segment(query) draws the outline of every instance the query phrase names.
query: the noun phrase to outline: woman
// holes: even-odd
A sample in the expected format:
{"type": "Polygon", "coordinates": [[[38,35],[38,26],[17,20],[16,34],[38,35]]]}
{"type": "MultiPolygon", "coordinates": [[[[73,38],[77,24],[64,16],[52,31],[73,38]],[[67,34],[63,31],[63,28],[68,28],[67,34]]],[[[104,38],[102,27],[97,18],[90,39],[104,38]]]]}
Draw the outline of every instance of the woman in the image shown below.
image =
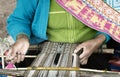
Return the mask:
{"type": "Polygon", "coordinates": [[[82,47],[84,51],[83,52],[79,57],[80,58],[80,62],[82,65],[87,64],[88,59],[93,52],[98,48],[105,42],[107,42],[110,38],[107,34],[99,32],[88,27],[79,21],[66,11],[55,2],[55,0],[18,0],[17,3],[17,5],[14,11],[9,17],[7,21],[7,30],[8,32],[13,38],[16,42],[15,43],[9,51],[6,59],[9,60],[14,63],[16,62],[19,63],[19,62],[24,60],[25,54],[26,54],[30,44],[38,44],[46,40],[54,42],[61,42],[72,43],[76,43],[83,42],[77,46],[74,52],[75,53],[77,53],[82,47]]]}

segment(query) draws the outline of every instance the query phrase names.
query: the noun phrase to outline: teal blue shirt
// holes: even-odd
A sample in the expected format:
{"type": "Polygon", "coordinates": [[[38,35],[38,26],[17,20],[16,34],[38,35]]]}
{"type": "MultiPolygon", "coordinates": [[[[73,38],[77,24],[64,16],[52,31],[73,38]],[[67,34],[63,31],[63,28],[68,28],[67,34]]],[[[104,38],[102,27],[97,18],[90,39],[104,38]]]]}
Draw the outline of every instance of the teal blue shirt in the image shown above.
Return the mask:
{"type": "Polygon", "coordinates": [[[8,33],[12,36],[14,40],[16,40],[16,36],[20,34],[26,34],[30,39],[30,43],[32,44],[36,44],[48,39],[46,33],[48,19],[48,15],[50,3],[50,0],[17,0],[17,4],[15,5],[17,5],[15,9],[12,14],[8,17],[7,22],[7,29],[8,33]]]}
{"type": "MultiPolygon", "coordinates": [[[[48,19],[50,4],[50,0],[17,0],[17,5],[15,9],[12,14],[8,17],[7,22],[7,29],[8,33],[12,36],[15,41],[17,36],[17,35],[21,34],[25,34],[29,37],[31,45],[32,44],[37,44],[43,41],[48,40],[47,34],[46,33],[47,29],[48,19]]],[[[107,41],[109,40],[109,36],[106,34],[105,34],[107,41]]]]}

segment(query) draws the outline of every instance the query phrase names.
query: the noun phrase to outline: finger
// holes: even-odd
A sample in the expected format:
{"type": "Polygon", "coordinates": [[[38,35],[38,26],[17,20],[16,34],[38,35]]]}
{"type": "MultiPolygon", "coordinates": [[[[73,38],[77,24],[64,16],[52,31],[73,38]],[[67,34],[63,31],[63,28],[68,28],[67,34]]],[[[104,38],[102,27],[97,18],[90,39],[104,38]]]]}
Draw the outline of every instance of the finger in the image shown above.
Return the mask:
{"type": "Polygon", "coordinates": [[[81,60],[80,64],[83,65],[87,64],[88,60],[89,59],[86,59],[82,61],[81,60]]]}
{"type": "Polygon", "coordinates": [[[17,63],[20,63],[21,59],[21,53],[19,51],[17,54],[17,63]]]}
{"type": "Polygon", "coordinates": [[[23,61],[25,57],[25,55],[28,49],[28,47],[23,47],[21,50],[21,61],[23,61]]]}
{"type": "Polygon", "coordinates": [[[80,45],[79,45],[75,48],[74,53],[77,53],[80,49],[84,48],[80,45]]]}
{"type": "Polygon", "coordinates": [[[12,59],[6,59],[6,63],[8,64],[9,63],[14,63],[12,64],[16,63],[17,59],[17,57],[16,57],[12,59]]]}
{"type": "Polygon", "coordinates": [[[80,62],[82,62],[88,58],[84,57],[81,59],[80,58],[80,62]]]}
{"type": "Polygon", "coordinates": [[[6,56],[11,55],[12,51],[11,47],[6,53],[6,56]]]}
{"type": "Polygon", "coordinates": [[[23,47],[21,50],[22,55],[23,54],[26,54],[29,47],[28,45],[27,47],[23,47]]]}
{"type": "Polygon", "coordinates": [[[87,51],[84,50],[82,54],[81,52],[81,55],[78,57],[81,59],[85,58],[86,56],[86,58],[89,57],[87,51]]]}
{"type": "Polygon", "coordinates": [[[23,61],[25,57],[25,54],[22,54],[21,57],[21,61],[23,61]]]}
{"type": "Polygon", "coordinates": [[[23,61],[25,56],[24,52],[21,50],[20,54],[21,52],[20,57],[20,61],[23,61]]]}
{"type": "Polygon", "coordinates": [[[85,64],[87,63],[88,59],[89,58],[85,57],[84,58],[80,60],[80,64],[84,65],[85,64]]]}
{"type": "Polygon", "coordinates": [[[20,50],[16,53],[18,53],[17,58],[17,63],[20,63],[18,62],[23,61],[27,50],[28,50],[29,45],[22,45],[24,46],[20,47],[20,50]]]}
{"type": "Polygon", "coordinates": [[[6,60],[10,60],[11,59],[10,56],[11,58],[12,49],[9,49],[6,55],[6,60]]]}
{"type": "Polygon", "coordinates": [[[15,64],[17,61],[17,57],[15,57],[15,58],[11,60],[11,63],[15,64]]]}
{"type": "Polygon", "coordinates": [[[16,54],[18,50],[18,49],[14,47],[13,46],[12,51],[10,58],[13,59],[18,55],[16,54]]]}
{"type": "Polygon", "coordinates": [[[21,56],[22,52],[21,54],[22,47],[21,46],[17,46],[17,45],[13,47],[14,52],[13,55],[15,58],[16,56],[15,62],[20,63],[21,59],[21,56]]]}
{"type": "Polygon", "coordinates": [[[78,57],[79,56],[83,53],[83,48],[82,48],[76,53],[78,57]]]}

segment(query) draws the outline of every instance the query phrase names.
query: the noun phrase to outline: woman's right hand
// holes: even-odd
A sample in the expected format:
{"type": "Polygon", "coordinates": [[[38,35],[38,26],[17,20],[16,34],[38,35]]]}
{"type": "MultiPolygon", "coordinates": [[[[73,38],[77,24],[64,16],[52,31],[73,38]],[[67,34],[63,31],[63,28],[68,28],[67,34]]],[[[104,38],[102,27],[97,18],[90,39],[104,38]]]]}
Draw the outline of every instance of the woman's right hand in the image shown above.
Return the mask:
{"type": "Polygon", "coordinates": [[[20,61],[23,61],[25,57],[25,53],[26,54],[30,44],[29,41],[28,37],[25,35],[22,34],[18,36],[16,41],[13,46],[9,49],[6,55],[6,62],[7,62],[17,63],[15,62],[20,63],[20,61]]]}

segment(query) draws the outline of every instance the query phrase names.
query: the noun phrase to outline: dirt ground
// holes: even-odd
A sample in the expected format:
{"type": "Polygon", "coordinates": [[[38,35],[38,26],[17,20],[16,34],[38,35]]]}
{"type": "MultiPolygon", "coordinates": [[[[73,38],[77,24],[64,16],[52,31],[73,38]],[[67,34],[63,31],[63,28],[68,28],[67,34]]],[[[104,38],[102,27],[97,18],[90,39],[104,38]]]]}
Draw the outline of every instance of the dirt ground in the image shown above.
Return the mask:
{"type": "Polygon", "coordinates": [[[6,27],[6,19],[13,10],[15,6],[15,1],[17,0],[0,0],[0,37],[2,38],[6,36],[7,36],[6,27]]]}

